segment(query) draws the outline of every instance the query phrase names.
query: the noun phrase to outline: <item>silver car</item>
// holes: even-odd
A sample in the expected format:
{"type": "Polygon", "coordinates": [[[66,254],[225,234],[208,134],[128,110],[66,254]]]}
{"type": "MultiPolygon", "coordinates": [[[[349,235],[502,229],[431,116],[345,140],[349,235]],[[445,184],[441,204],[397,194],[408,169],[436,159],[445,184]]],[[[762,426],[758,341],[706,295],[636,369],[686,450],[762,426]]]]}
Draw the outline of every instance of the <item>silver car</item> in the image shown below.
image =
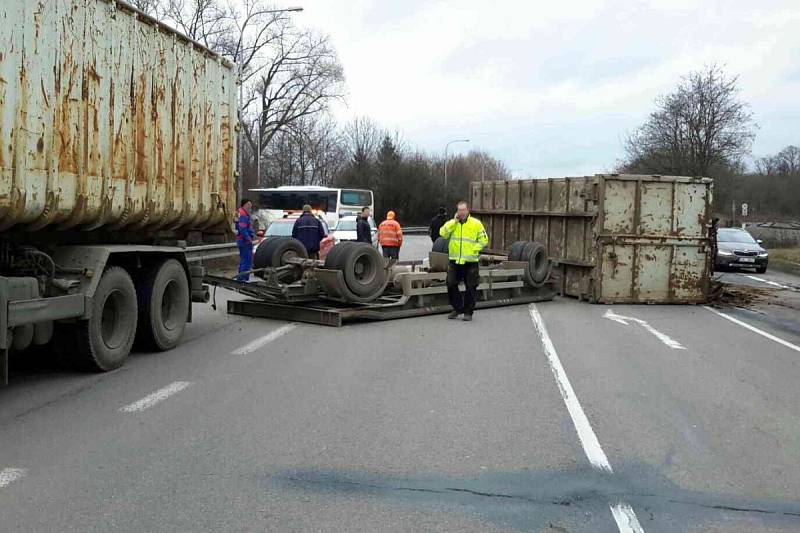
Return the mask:
{"type": "Polygon", "coordinates": [[[715,263],[717,269],[721,270],[729,268],[753,268],[759,273],[766,272],[768,264],[768,252],[761,245],[762,241],[754,239],[747,231],[736,228],[720,228],[717,233],[717,251],[715,263]]]}
{"type": "MultiPolygon", "coordinates": [[[[357,241],[357,232],[356,228],[358,216],[344,216],[339,219],[333,231],[334,236],[338,242],[345,241],[357,241]]],[[[371,228],[371,233],[372,245],[377,249],[379,244],[378,241],[378,231],[374,221],[371,216],[368,220],[371,228]]]]}

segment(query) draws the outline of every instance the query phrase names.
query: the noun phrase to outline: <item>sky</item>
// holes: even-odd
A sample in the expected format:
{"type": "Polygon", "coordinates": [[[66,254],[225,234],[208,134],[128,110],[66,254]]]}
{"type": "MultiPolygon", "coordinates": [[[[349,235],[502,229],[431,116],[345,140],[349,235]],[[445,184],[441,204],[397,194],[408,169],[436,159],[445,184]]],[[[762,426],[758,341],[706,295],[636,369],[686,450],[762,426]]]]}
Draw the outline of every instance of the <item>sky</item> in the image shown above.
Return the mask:
{"type": "Polygon", "coordinates": [[[741,97],[751,105],[758,127],[753,156],[764,156],[800,140],[800,0],[528,0],[456,0],[280,0],[278,7],[301,5],[305,11],[292,14],[298,24],[328,34],[339,55],[347,81],[347,102],[334,110],[343,122],[355,116],[369,116],[388,130],[397,131],[410,147],[442,154],[447,141],[467,137],[471,142],[450,145],[450,153],[482,148],[502,160],[515,177],[586,175],[610,171],[623,155],[623,138],[645,120],[657,96],[670,91],[686,73],[713,63],[724,65],[726,72],[740,77],[741,97]]]}

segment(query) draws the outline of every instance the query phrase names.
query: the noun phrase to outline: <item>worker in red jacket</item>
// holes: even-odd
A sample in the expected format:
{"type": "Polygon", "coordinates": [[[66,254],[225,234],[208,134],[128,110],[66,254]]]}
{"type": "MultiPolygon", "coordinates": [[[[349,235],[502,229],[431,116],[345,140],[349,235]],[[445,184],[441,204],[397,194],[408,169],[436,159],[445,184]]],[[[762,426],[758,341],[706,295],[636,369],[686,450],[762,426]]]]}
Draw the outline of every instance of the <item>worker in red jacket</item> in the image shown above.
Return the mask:
{"type": "Polygon", "coordinates": [[[383,251],[383,256],[387,258],[399,259],[399,252],[403,239],[402,229],[400,225],[395,219],[395,211],[388,211],[386,220],[381,223],[378,228],[378,232],[379,242],[383,251]]]}

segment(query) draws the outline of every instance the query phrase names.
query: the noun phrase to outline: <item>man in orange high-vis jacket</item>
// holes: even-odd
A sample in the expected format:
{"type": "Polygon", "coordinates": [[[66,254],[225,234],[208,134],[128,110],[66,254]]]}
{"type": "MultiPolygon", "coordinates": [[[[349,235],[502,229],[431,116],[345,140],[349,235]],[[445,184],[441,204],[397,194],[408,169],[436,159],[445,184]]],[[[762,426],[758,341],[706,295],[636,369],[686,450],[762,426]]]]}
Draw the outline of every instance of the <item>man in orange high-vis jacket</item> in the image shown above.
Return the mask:
{"type": "Polygon", "coordinates": [[[403,239],[402,229],[400,225],[395,219],[395,212],[390,210],[387,214],[387,219],[382,222],[378,228],[378,232],[379,242],[383,251],[383,256],[387,258],[399,259],[399,252],[403,239]]]}

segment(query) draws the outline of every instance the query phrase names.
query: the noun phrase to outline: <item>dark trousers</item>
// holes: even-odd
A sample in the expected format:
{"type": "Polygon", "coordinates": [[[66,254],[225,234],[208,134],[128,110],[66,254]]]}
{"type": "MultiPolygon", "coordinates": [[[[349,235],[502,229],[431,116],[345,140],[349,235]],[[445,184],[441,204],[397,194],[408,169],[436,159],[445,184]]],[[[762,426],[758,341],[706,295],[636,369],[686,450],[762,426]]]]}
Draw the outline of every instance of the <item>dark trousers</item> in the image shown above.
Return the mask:
{"type": "Polygon", "coordinates": [[[399,247],[389,246],[382,246],[383,254],[384,258],[391,258],[399,260],[399,247]]]}
{"type": "MultiPolygon", "coordinates": [[[[242,240],[237,242],[240,258],[238,273],[246,272],[252,269],[253,251],[253,247],[252,243],[244,243],[242,240]]],[[[239,281],[248,281],[250,277],[250,274],[236,276],[239,281]]]]}
{"type": "Polygon", "coordinates": [[[457,264],[453,261],[450,261],[447,274],[446,282],[450,304],[454,310],[461,312],[468,315],[472,315],[474,310],[478,284],[479,286],[479,264],[476,262],[468,262],[462,265],[457,264]],[[466,290],[463,298],[459,288],[459,284],[462,280],[464,282],[466,290]]]}

